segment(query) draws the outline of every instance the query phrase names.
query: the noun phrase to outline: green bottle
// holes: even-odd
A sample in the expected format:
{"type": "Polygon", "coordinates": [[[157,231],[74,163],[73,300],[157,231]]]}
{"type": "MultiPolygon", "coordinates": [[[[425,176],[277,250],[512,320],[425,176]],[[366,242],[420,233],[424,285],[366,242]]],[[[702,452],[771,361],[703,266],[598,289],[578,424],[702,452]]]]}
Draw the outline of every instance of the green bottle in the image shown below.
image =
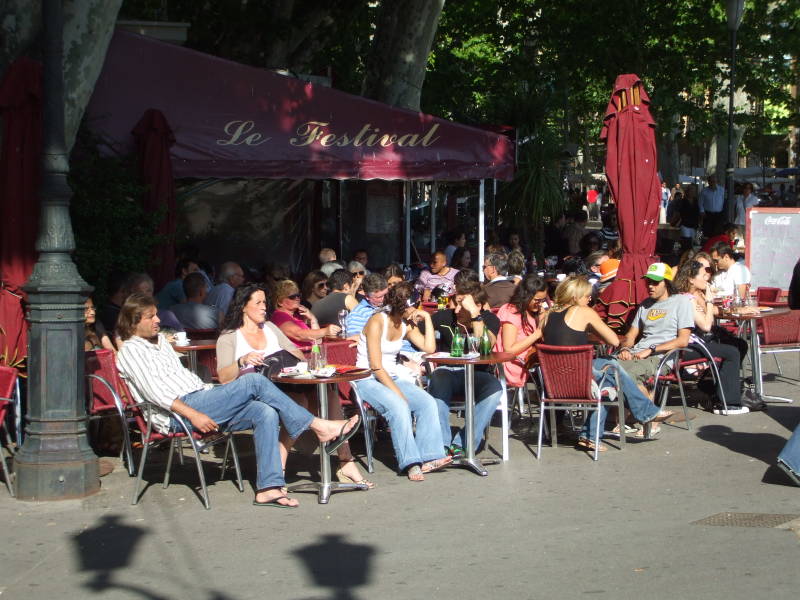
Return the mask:
{"type": "Polygon", "coordinates": [[[480,338],[479,345],[479,351],[480,355],[485,356],[491,354],[492,350],[492,346],[488,331],[484,324],[483,332],[480,338]]]}

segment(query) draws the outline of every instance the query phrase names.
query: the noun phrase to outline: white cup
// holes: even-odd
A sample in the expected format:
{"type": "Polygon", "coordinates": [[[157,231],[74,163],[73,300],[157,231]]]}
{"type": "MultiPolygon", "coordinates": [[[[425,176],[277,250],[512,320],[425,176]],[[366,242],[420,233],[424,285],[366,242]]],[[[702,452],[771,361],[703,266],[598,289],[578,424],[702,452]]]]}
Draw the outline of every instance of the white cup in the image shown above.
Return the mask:
{"type": "Polygon", "coordinates": [[[188,337],[186,332],[176,332],[174,336],[175,341],[176,345],[183,346],[188,345],[189,342],[188,337]]]}
{"type": "Polygon", "coordinates": [[[298,362],[295,367],[298,373],[307,373],[308,371],[308,363],[306,362],[298,362]]]}
{"type": "Polygon", "coordinates": [[[560,282],[566,279],[566,274],[561,273],[556,275],[556,279],[560,282]]]}

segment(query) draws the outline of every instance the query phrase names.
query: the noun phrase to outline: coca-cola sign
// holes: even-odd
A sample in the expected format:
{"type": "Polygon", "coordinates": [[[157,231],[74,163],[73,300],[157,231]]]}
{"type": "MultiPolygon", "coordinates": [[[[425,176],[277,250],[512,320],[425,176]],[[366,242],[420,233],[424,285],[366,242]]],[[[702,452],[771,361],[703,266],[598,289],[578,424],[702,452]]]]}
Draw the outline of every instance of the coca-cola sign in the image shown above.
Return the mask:
{"type": "Polygon", "coordinates": [[[764,221],[764,225],[768,225],[787,226],[791,225],[791,216],[787,215],[782,215],[780,216],[767,216],[764,221]]]}

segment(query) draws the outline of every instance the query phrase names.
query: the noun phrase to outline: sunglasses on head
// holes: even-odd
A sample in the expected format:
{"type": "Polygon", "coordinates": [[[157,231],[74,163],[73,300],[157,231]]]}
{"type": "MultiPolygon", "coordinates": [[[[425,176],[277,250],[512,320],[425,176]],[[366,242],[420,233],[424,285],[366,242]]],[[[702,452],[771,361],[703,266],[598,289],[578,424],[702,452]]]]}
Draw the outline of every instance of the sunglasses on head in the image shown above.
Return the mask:
{"type": "Polygon", "coordinates": [[[300,293],[297,293],[289,295],[286,297],[291,300],[299,300],[301,299],[301,295],[300,293]]]}

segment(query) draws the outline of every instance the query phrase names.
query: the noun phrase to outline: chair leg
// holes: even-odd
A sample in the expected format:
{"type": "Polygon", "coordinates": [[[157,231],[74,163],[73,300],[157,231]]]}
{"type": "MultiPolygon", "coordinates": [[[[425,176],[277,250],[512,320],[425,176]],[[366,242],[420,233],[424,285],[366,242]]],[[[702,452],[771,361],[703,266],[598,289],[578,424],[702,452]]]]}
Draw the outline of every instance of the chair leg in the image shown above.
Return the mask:
{"type": "Polygon", "coordinates": [[[133,459],[132,446],[127,418],[124,413],[119,415],[123,434],[123,451],[127,464],[127,469],[130,477],[135,474],[135,468],[133,459]]]}
{"type": "Polygon", "coordinates": [[[151,430],[151,425],[149,425],[146,433],[143,439],[143,447],[138,472],[136,476],[131,504],[136,505],[139,499],[139,491],[143,475],[143,472],[149,447],[149,441],[151,430]]]}
{"type": "MultiPolygon", "coordinates": [[[[244,492],[243,482],[240,465],[238,454],[235,444],[234,435],[231,433],[228,444],[229,443],[236,473],[237,481],[238,488],[240,492],[244,492]]],[[[227,448],[226,451],[227,454],[227,448]]]]}
{"type": "Polygon", "coordinates": [[[783,376],[782,370],[780,364],[778,360],[777,353],[772,353],[773,357],[775,361],[776,367],[780,376],[783,376]]]}
{"type": "Polygon", "coordinates": [[[551,447],[555,448],[558,445],[557,440],[556,407],[551,405],[550,410],[550,431],[551,447]]]}
{"type": "Polygon", "coordinates": [[[691,421],[689,417],[688,407],[685,394],[684,386],[679,373],[678,374],[678,384],[679,390],[681,397],[684,415],[688,431],[691,431],[691,421]]]}
{"type": "Polygon", "coordinates": [[[509,461],[509,420],[507,396],[504,394],[501,398],[500,408],[501,414],[502,451],[502,461],[509,461]]]}
{"type": "MultiPolygon", "coordinates": [[[[6,458],[2,451],[2,447],[0,447],[0,461],[2,461],[2,469],[6,486],[11,497],[15,497],[14,483],[12,479],[11,474],[8,468],[6,458]]],[[[4,427],[0,423],[0,429],[2,429],[4,440],[7,445],[10,446],[10,437],[4,427]]]]}
{"type": "Polygon", "coordinates": [[[171,467],[173,459],[173,455],[176,449],[176,445],[181,443],[178,438],[172,438],[170,442],[168,454],[168,458],[166,466],[163,484],[163,488],[166,489],[169,484],[171,472],[171,467]]]}
{"type": "MultiPolygon", "coordinates": [[[[593,456],[593,461],[598,461],[599,457],[599,453],[601,432],[601,428],[598,421],[598,426],[596,427],[595,438],[594,442],[595,446],[593,456]]],[[[624,436],[624,424],[620,429],[621,438],[624,436]]],[[[589,416],[590,411],[586,410],[587,418],[591,418],[589,416]]],[[[598,406],[598,410],[600,410],[598,406]]]]}
{"type": "Polygon", "coordinates": [[[202,492],[203,503],[206,510],[210,510],[210,504],[206,482],[204,474],[202,460],[201,462],[200,452],[193,438],[189,438],[190,443],[194,452],[194,455],[202,492]]]}
{"type": "MultiPolygon", "coordinates": [[[[374,473],[373,460],[373,450],[375,433],[374,426],[374,421],[372,421],[369,426],[364,427],[364,432],[363,430],[367,460],[367,469],[368,473],[374,473]]],[[[362,412],[362,421],[364,418],[362,412]]]]}
{"type": "Polygon", "coordinates": [[[540,460],[542,451],[542,440],[543,434],[544,422],[546,418],[546,403],[544,399],[540,399],[540,404],[539,426],[538,437],[537,452],[536,456],[537,460],[540,460]]]}

